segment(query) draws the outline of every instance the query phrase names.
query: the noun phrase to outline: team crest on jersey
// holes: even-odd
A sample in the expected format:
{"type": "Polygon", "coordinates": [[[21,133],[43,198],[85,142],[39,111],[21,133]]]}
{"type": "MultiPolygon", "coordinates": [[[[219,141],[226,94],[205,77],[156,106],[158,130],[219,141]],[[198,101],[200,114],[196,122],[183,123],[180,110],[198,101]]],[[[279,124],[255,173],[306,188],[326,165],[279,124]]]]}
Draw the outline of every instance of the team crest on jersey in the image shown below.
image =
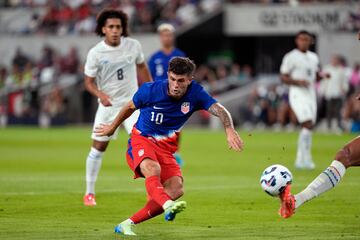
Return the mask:
{"type": "Polygon", "coordinates": [[[131,63],[132,61],[132,56],[130,54],[129,57],[128,55],[126,59],[128,63],[131,63]]]}
{"type": "Polygon", "coordinates": [[[144,155],[144,149],[140,149],[138,152],[138,154],[140,157],[144,155]]]}
{"type": "Polygon", "coordinates": [[[190,102],[186,102],[182,103],[181,107],[181,111],[183,114],[187,114],[190,110],[190,102]]]}

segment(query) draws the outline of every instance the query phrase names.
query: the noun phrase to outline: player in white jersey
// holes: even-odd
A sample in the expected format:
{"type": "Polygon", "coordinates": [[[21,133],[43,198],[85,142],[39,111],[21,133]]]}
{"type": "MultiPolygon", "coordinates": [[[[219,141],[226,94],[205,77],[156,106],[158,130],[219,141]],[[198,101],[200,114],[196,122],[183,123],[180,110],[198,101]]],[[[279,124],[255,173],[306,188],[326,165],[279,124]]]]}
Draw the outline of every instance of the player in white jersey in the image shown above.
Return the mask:
{"type": "MultiPolygon", "coordinates": [[[[360,166],[360,135],[348,143],[341,148],[336,154],[330,166],[321,173],[303,190],[299,193],[295,195],[291,194],[291,184],[287,185],[284,191],[280,194],[281,204],[279,213],[283,218],[287,218],[291,217],[300,206],[309,201],[334,188],[343,178],[346,172],[349,167],[353,167],[360,166]]],[[[356,98],[360,101],[360,92],[356,98]]]]}
{"type": "MultiPolygon", "coordinates": [[[[84,69],[85,77],[85,87],[90,93],[98,98],[99,104],[94,123],[94,128],[101,123],[111,123],[115,118],[117,114],[124,104],[131,100],[138,88],[137,71],[138,71],[143,82],[151,81],[151,76],[146,64],[140,43],[136,40],[128,37],[128,31],[127,27],[128,21],[127,15],[121,11],[109,9],[101,11],[97,18],[96,34],[105,38],[92,48],[88,53],[84,69]]],[[[98,137],[93,133],[91,137],[93,140],[92,146],[86,161],[86,193],[83,199],[85,206],[95,206],[95,184],[102,162],[102,157],[111,139],[115,139],[117,135],[117,130],[111,137],[98,137]]],[[[123,123],[126,130],[130,134],[133,126],[137,120],[138,113],[135,113],[123,123]]]]}
{"type": "Polygon", "coordinates": [[[316,121],[317,105],[315,87],[316,81],[321,79],[324,77],[320,74],[319,63],[319,59],[316,53],[309,51],[311,45],[313,40],[312,35],[306,31],[300,31],[296,36],[295,41],[297,48],[291,51],[284,56],[280,69],[282,82],[289,85],[289,101],[291,108],[295,114],[302,128],[299,134],[295,167],[302,169],[313,169],[315,165],[312,159],[311,151],[312,139],[312,129],[316,121]]]}

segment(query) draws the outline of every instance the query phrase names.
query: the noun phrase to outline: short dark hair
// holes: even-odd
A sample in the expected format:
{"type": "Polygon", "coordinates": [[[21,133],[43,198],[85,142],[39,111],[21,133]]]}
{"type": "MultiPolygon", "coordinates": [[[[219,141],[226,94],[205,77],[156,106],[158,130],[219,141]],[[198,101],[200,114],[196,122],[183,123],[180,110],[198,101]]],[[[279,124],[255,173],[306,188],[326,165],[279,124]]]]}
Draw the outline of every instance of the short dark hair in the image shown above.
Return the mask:
{"type": "Polygon", "coordinates": [[[304,30],[300,30],[299,33],[298,31],[295,37],[296,38],[300,36],[301,35],[307,35],[313,38],[313,34],[312,34],[308,31],[304,30]]]}
{"type": "Polygon", "coordinates": [[[172,72],[178,75],[193,75],[194,71],[195,71],[196,67],[195,63],[190,59],[186,57],[173,57],[170,61],[168,71],[171,72],[172,72]]]}
{"type": "Polygon", "coordinates": [[[123,31],[122,32],[122,36],[128,37],[127,36],[129,35],[128,30],[128,18],[127,14],[120,10],[110,9],[103,9],[98,15],[96,19],[97,24],[95,29],[95,33],[99,36],[101,36],[102,37],[106,35],[102,32],[102,28],[105,26],[106,22],[107,19],[114,18],[120,19],[123,31]]]}

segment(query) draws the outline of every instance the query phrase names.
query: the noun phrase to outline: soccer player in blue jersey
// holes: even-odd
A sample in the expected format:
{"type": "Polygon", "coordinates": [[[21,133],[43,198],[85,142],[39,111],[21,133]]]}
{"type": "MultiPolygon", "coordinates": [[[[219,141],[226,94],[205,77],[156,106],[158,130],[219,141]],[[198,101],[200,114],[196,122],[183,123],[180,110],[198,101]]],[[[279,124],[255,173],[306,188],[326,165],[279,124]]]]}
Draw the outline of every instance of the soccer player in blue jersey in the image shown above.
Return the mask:
{"type": "MultiPolygon", "coordinates": [[[[157,32],[158,32],[161,45],[161,49],[154,53],[150,58],[148,62],[149,69],[151,74],[154,81],[161,81],[167,79],[167,75],[168,65],[170,61],[173,57],[185,57],[185,53],[179,49],[175,47],[175,29],[172,25],[167,23],[164,23],[158,26],[157,32]]],[[[177,162],[180,166],[184,166],[184,161],[177,151],[174,155],[177,162]]]]}
{"type": "Polygon", "coordinates": [[[167,78],[168,65],[170,61],[173,57],[184,57],[185,53],[179,49],[175,47],[175,29],[171,24],[163,23],[157,29],[159,36],[161,44],[161,49],[154,53],[150,58],[148,62],[149,69],[151,73],[153,80],[156,81],[166,80],[167,78]]]}
{"type": "Polygon", "coordinates": [[[135,174],[134,178],[144,177],[148,198],[146,205],[131,217],[122,222],[114,228],[116,233],[127,235],[136,235],[132,230],[132,226],[165,212],[165,221],[173,221],[176,215],[185,209],[187,203],[183,201],[175,201],[183,195],[183,180],[181,171],[173,155],[177,148],[178,136],[181,129],[190,116],[196,111],[203,109],[220,118],[225,128],[229,148],[240,152],[243,147],[243,142],[234,128],[230,113],[214,99],[198,84],[192,78],[196,66],[190,59],[182,57],[175,57],[169,62],[168,80],[144,83],[135,94],[133,98],[120,112],[114,121],[109,125],[101,124],[94,132],[99,136],[111,136],[122,122],[130,116],[136,109],[140,109],[140,116],[133,129],[126,155],[127,161],[129,166],[135,174]]]}

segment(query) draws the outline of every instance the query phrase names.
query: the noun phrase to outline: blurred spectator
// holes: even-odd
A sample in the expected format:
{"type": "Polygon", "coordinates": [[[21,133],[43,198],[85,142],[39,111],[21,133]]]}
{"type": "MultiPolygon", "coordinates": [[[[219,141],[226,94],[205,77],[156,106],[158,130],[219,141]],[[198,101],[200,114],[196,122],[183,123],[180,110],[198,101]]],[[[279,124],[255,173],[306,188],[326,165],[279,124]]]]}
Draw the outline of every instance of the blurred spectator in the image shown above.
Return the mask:
{"type": "Polygon", "coordinates": [[[198,67],[194,75],[195,75],[194,78],[205,87],[206,90],[210,92],[213,92],[213,90],[216,86],[216,76],[212,69],[211,69],[207,66],[203,64],[198,67]]]}
{"type": "Polygon", "coordinates": [[[73,19],[75,14],[72,9],[68,4],[64,3],[62,3],[58,11],[57,17],[57,21],[59,24],[59,29],[58,27],[57,33],[60,35],[64,35],[72,31],[73,26],[74,24],[73,19]]]}
{"type": "Polygon", "coordinates": [[[55,75],[55,68],[54,66],[56,58],[55,50],[52,47],[48,46],[44,46],[43,50],[42,55],[38,63],[38,67],[40,74],[39,79],[41,84],[46,83],[48,83],[54,81],[55,75]]]}
{"type": "Polygon", "coordinates": [[[7,69],[3,66],[1,66],[0,69],[0,90],[4,88],[5,87],[5,83],[7,78],[7,69]]]}
{"type": "Polygon", "coordinates": [[[12,66],[11,71],[5,82],[6,86],[13,88],[28,86],[31,82],[32,78],[32,66],[29,58],[24,54],[20,48],[18,48],[12,61],[12,66]]]}
{"type": "Polygon", "coordinates": [[[129,21],[132,31],[143,32],[155,32],[156,26],[164,22],[168,22],[176,27],[182,25],[192,24],[198,19],[201,14],[209,14],[221,8],[222,0],[160,0],[156,1],[142,0],[111,0],[107,1],[97,0],[59,0],[55,1],[39,0],[24,1],[12,1],[8,4],[3,4],[0,0],[0,6],[26,7],[37,8],[32,17],[32,19],[29,23],[20,33],[26,34],[31,33],[39,33],[65,35],[66,34],[82,34],[94,31],[96,14],[103,8],[111,8],[123,10],[129,16],[129,21]]]}
{"type": "Polygon", "coordinates": [[[354,67],[351,73],[350,80],[350,84],[352,92],[355,91],[359,91],[360,89],[360,63],[358,62],[354,64],[354,67]]]}
{"type": "Polygon", "coordinates": [[[31,17],[31,20],[27,23],[26,24],[22,31],[23,34],[32,34],[37,33],[41,23],[39,14],[37,13],[33,13],[31,17]]]}
{"type": "Polygon", "coordinates": [[[346,75],[345,70],[341,64],[340,57],[338,56],[333,56],[330,64],[324,67],[323,72],[330,74],[330,78],[326,79],[320,83],[320,88],[322,92],[326,102],[326,114],[327,126],[330,131],[332,128],[332,120],[336,119],[338,130],[344,131],[341,119],[341,111],[343,103],[343,99],[347,92],[349,88],[348,84],[348,80],[346,79],[346,75]]]}
{"type": "Polygon", "coordinates": [[[220,0],[201,0],[199,5],[201,10],[202,11],[206,13],[210,13],[215,11],[221,8],[222,1],[220,0]]]}
{"type": "Polygon", "coordinates": [[[64,108],[64,99],[61,90],[57,87],[56,87],[52,89],[50,93],[46,94],[43,98],[41,102],[41,112],[39,116],[39,123],[40,127],[45,128],[49,127],[53,121],[54,123],[59,122],[63,123],[63,114],[65,109],[64,108]]]}
{"type": "Polygon", "coordinates": [[[345,119],[350,121],[350,132],[357,133],[359,133],[360,131],[360,106],[359,102],[356,98],[356,94],[352,94],[347,100],[345,107],[344,115],[345,119]]]}
{"type": "Polygon", "coordinates": [[[46,12],[44,16],[43,15],[40,21],[40,28],[42,32],[53,34],[57,32],[58,23],[57,19],[58,11],[53,1],[49,1],[46,8],[46,12]]]}
{"type": "Polygon", "coordinates": [[[48,67],[52,67],[54,65],[55,59],[55,52],[53,48],[49,46],[44,46],[42,50],[42,55],[38,63],[38,67],[41,71],[44,68],[48,67]]]}
{"type": "Polygon", "coordinates": [[[354,11],[349,13],[349,17],[348,22],[346,27],[348,30],[356,32],[357,31],[360,29],[360,7],[359,7],[354,11]]]}
{"type": "Polygon", "coordinates": [[[15,55],[12,61],[13,72],[17,73],[21,73],[24,72],[25,68],[30,64],[30,60],[29,59],[23,52],[21,48],[17,48],[15,55]]]}
{"type": "Polygon", "coordinates": [[[214,93],[217,94],[226,91],[230,86],[228,82],[228,71],[225,65],[221,64],[219,65],[217,65],[215,71],[217,80],[213,90],[214,93]]]}
{"type": "Polygon", "coordinates": [[[73,74],[77,74],[79,69],[79,64],[80,62],[77,50],[75,47],[73,47],[69,50],[68,54],[60,58],[59,65],[59,71],[63,73],[73,74]]]}
{"type": "Polygon", "coordinates": [[[52,117],[55,117],[60,114],[63,113],[63,105],[64,99],[62,94],[59,88],[56,87],[52,89],[50,93],[45,96],[42,102],[42,111],[52,117]]]}
{"type": "Polygon", "coordinates": [[[239,64],[235,63],[231,66],[230,77],[229,75],[228,81],[231,86],[238,86],[242,84],[243,83],[242,79],[243,80],[241,73],[241,68],[239,64]]]}
{"type": "Polygon", "coordinates": [[[143,7],[137,11],[137,20],[135,23],[135,25],[134,30],[138,32],[153,32],[154,30],[154,26],[152,22],[152,14],[151,10],[147,7],[143,7]]]}
{"type": "Polygon", "coordinates": [[[193,3],[189,0],[179,0],[179,5],[180,5],[176,12],[176,16],[177,16],[181,24],[188,25],[186,24],[194,23],[198,18],[198,12],[197,8],[194,3],[193,3]]]}
{"type": "Polygon", "coordinates": [[[7,124],[7,113],[6,115],[7,109],[7,96],[5,90],[5,84],[7,77],[7,70],[5,67],[1,66],[0,69],[0,127],[5,127],[7,124]]]}
{"type": "Polygon", "coordinates": [[[160,13],[160,18],[158,21],[159,23],[166,22],[176,27],[180,26],[181,24],[180,20],[177,17],[176,12],[177,6],[175,1],[170,1],[166,2],[162,9],[160,13]]]}
{"type": "Polygon", "coordinates": [[[77,10],[76,13],[75,22],[76,20],[75,29],[75,33],[80,33],[80,34],[84,33],[91,32],[94,30],[95,26],[95,22],[96,20],[94,15],[92,15],[92,11],[91,6],[89,1],[85,1],[77,10]]]}

